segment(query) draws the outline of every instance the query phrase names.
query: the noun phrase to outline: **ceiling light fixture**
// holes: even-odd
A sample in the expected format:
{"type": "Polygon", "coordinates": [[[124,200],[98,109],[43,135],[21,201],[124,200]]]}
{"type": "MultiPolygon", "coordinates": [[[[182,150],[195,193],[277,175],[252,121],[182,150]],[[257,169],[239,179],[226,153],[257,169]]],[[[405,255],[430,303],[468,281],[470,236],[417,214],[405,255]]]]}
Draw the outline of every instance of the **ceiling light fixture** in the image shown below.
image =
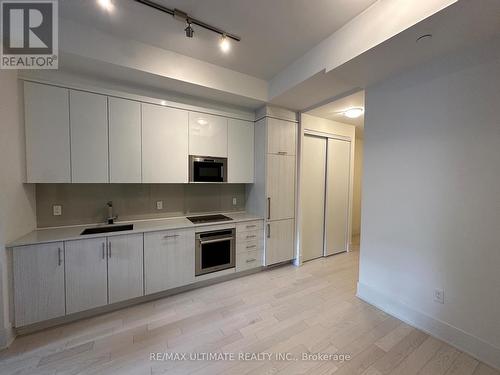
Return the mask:
{"type": "Polygon", "coordinates": [[[417,44],[418,43],[429,41],[432,39],[433,35],[431,34],[425,34],[420,36],[416,39],[417,44]]]}
{"type": "Polygon", "coordinates": [[[225,53],[229,52],[231,45],[229,39],[224,35],[222,35],[220,39],[219,46],[222,51],[223,52],[225,53]]]}
{"type": "Polygon", "coordinates": [[[184,29],[186,34],[186,37],[191,38],[193,37],[194,33],[194,31],[191,25],[191,23],[188,19],[187,23],[187,27],[184,29]]]}
{"type": "Polygon", "coordinates": [[[352,119],[360,117],[364,113],[364,109],[360,107],[356,107],[358,108],[350,108],[344,111],[343,114],[344,116],[352,119]]]}
{"type": "Polygon", "coordinates": [[[97,3],[105,10],[109,12],[113,10],[114,8],[114,6],[111,0],[97,0],[97,3]]]}
{"type": "MultiPolygon", "coordinates": [[[[193,38],[194,31],[191,26],[191,24],[201,27],[216,33],[224,37],[229,38],[238,42],[242,39],[238,36],[225,31],[219,28],[206,23],[190,16],[185,12],[178,9],[174,9],[168,8],[164,6],[153,1],[147,0],[134,0],[137,2],[157,10],[168,14],[179,20],[186,22],[188,25],[185,29],[186,37],[193,38]]],[[[109,0],[97,0],[100,1],[111,1],[109,0]]]]}

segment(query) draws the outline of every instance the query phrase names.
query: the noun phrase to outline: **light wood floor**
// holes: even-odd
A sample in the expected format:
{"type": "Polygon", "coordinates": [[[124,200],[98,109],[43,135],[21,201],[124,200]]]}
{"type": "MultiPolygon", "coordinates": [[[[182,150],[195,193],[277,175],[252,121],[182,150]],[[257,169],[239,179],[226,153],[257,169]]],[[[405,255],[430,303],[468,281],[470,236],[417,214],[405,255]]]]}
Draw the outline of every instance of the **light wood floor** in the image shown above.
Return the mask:
{"type": "Polygon", "coordinates": [[[130,308],[18,338],[10,348],[0,353],[0,374],[274,374],[327,374],[346,375],[413,374],[482,375],[499,373],[456,349],[415,329],[363,302],[355,297],[359,253],[356,251],[306,263],[303,267],[286,266],[203,288],[130,308]],[[150,352],[172,352],[293,353],[300,358],[301,353],[342,353],[351,355],[352,359],[344,362],[334,361],[150,361],[150,352]]]}

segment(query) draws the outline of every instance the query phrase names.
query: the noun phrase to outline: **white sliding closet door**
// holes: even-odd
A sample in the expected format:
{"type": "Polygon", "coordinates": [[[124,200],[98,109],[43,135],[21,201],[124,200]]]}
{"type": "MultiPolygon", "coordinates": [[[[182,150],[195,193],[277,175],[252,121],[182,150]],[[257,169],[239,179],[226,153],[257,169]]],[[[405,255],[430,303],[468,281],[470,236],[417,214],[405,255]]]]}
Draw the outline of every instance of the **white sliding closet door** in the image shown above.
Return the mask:
{"type": "Polygon", "coordinates": [[[304,138],[303,151],[302,198],[302,234],[301,245],[303,262],[309,260],[323,256],[324,252],[324,222],[325,200],[326,157],[327,157],[327,138],[305,134],[304,138]]]}
{"type": "Polygon", "coordinates": [[[349,214],[350,161],[350,152],[351,142],[337,139],[328,139],[327,173],[326,212],[326,220],[325,224],[326,230],[326,246],[325,255],[329,255],[348,250],[348,232],[349,226],[348,222],[349,214]]]}

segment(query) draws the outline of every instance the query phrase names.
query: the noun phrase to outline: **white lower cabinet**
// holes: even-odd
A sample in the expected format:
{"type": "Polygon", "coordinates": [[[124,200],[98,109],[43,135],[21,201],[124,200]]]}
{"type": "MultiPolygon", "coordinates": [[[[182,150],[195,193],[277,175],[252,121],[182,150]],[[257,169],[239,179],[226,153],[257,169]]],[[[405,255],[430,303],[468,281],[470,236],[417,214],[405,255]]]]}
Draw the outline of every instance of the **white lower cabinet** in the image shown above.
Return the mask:
{"type": "Polygon", "coordinates": [[[65,242],[66,287],[66,313],[69,314],[102,306],[107,304],[107,267],[106,244],[106,237],[71,241],[65,242]]]}
{"type": "Polygon", "coordinates": [[[144,234],[144,252],[145,294],[150,294],[192,283],[195,278],[195,233],[194,229],[186,229],[182,230],[154,232],[144,234]]]}
{"type": "Polygon", "coordinates": [[[290,260],[294,258],[294,219],[290,219],[288,220],[282,220],[267,222],[266,227],[265,264],[266,266],[290,260]]]}
{"type": "Polygon", "coordinates": [[[108,291],[109,303],[114,303],[141,296],[143,295],[143,234],[133,234],[131,235],[124,235],[109,237],[107,249],[108,265],[108,291]]]}
{"type": "Polygon", "coordinates": [[[22,326],[58,317],[65,315],[64,274],[64,265],[63,242],[18,247],[13,250],[14,301],[15,307],[15,326],[22,326]]]}
{"type": "Polygon", "coordinates": [[[237,224],[236,229],[236,272],[243,271],[262,266],[263,262],[263,220],[254,221],[237,224]]]}

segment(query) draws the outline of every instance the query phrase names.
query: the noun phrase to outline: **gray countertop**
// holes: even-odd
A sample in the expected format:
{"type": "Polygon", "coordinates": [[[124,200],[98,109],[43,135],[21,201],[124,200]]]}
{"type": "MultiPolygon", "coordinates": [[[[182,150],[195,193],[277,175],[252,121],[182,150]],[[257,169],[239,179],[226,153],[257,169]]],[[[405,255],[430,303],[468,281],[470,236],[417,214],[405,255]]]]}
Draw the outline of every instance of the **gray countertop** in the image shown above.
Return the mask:
{"type": "Polygon", "coordinates": [[[134,230],[95,234],[82,236],[79,234],[86,228],[104,226],[104,224],[98,225],[87,224],[89,225],[68,226],[53,228],[38,229],[31,232],[7,245],[7,247],[13,247],[63,241],[115,236],[124,234],[141,233],[166,230],[172,230],[186,228],[193,228],[223,224],[228,224],[256,220],[262,220],[263,218],[243,212],[237,212],[233,213],[222,213],[234,220],[211,223],[194,224],[185,217],[181,217],[123,222],[116,222],[115,224],[134,224],[134,230]]]}

